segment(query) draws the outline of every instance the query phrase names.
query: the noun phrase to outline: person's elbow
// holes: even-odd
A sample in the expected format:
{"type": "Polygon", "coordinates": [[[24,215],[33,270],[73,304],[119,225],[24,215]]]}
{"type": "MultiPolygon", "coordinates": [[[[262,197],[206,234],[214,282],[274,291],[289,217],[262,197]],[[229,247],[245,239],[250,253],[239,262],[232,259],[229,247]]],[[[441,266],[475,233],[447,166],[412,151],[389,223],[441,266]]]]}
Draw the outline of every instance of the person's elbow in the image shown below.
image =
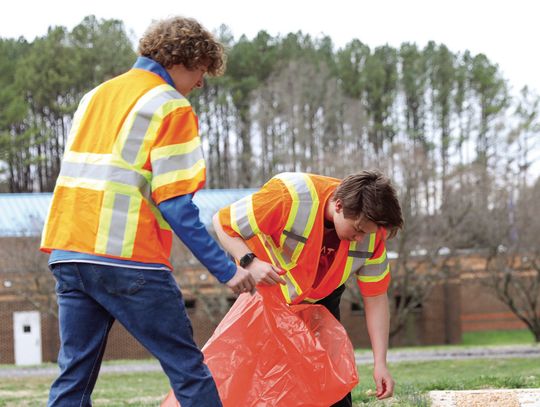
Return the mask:
{"type": "Polygon", "coordinates": [[[213,215],[212,220],[213,227],[217,234],[220,231],[222,231],[222,226],[219,219],[219,212],[218,212],[213,215]]]}

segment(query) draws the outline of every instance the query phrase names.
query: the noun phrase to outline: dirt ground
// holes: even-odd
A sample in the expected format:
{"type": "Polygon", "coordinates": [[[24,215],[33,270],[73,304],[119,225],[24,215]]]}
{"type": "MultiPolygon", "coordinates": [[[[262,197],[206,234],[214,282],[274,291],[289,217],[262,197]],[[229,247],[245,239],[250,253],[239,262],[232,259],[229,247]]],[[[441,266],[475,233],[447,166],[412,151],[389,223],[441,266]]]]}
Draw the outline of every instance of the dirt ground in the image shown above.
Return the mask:
{"type": "Polygon", "coordinates": [[[540,389],[486,389],[484,390],[456,391],[433,391],[429,393],[432,407],[540,407],[540,389]]]}

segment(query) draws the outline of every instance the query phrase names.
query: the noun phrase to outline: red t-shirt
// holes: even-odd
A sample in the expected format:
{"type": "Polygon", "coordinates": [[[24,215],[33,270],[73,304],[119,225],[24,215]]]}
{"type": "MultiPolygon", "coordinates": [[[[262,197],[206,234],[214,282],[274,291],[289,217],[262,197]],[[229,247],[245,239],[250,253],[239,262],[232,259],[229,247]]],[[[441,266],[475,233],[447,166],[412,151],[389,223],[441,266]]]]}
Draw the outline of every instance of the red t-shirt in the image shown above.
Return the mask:
{"type": "Polygon", "coordinates": [[[322,246],[320,256],[317,273],[312,287],[317,287],[324,277],[331,266],[333,262],[338,248],[340,244],[340,241],[334,228],[329,229],[325,229],[322,246]]]}

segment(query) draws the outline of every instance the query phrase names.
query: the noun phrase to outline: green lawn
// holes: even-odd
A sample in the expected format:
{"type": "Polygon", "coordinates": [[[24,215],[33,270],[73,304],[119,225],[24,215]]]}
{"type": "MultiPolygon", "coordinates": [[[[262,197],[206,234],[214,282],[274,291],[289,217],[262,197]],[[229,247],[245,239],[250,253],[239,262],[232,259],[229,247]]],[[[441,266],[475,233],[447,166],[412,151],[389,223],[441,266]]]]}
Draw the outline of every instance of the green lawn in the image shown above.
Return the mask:
{"type": "Polygon", "coordinates": [[[462,338],[462,345],[471,346],[494,345],[530,344],[534,343],[534,336],[530,331],[525,329],[526,330],[510,330],[490,331],[468,332],[463,333],[462,338]]]}
{"type": "MultiPolygon", "coordinates": [[[[406,362],[391,364],[390,368],[397,383],[394,405],[408,407],[428,406],[426,392],[433,390],[455,389],[512,388],[540,387],[540,359],[530,358],[531,359],[462,360],[458,361],[406,362]]],[[[160,372],[132,373],[128,374],[110,373],[100,375],[93,397],[94,405],[111,407],[118,406],[158,406],[168,391],[169,386],[166,377],[160,372]]],[[[0,383],[0,407],[44,406],[52,377],[26,377],[24,378],[1,378],[0,383]]],[[[383,404],[366,395],[366,390],[374,388],[370,365],[359,366],[360,383],[353,393],[353,399],[357,406],[383,406],[383,404]]]]}
{"type": "MultiPolygon", "coordinates": [[[[529,330],[496,330],[494,331],[466,332],[462,336],[462,340],[461,344],[447,345],[419,346],[403,347],[393,347],[392,350],[399,351],[403,350],[412,351],[455,349],[471,347],[492,346],[515,345],[531,345],[535,344],[534,337],[529,330]]],[[[370,348],[358,348],[357,352],[371,352],[370,348]]]]}
{"type": "MultiPolygon", "coordinates": [[[[536,358],[528,359],[487,359],[422,362],[403,362],[390,365],[390,369],[397,384],[395,393],[396,405],[405,407],[428,406],[426,393],[431,390],[464,390],[490,388],[529,388],[540,387],[540,359],[536,358]]],[[[384,406],[381,402],[374,401],[373,397],[366,396],[366,390],[375,388],[371,377],[372,371],[370,366],[359,366],[360,383],[353,392],[353,399],[358,405],[375,406],[384,406]]]]}

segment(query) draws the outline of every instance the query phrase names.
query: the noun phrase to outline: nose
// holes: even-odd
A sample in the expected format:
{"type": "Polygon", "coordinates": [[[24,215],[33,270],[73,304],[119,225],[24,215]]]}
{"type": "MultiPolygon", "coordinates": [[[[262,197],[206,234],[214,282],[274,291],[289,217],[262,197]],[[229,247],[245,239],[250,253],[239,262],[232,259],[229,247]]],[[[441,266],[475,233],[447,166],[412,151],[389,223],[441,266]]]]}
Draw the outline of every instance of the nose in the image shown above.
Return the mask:
{"type": "Polygon", "coordinates": [[[353,240],[357,241],[355,242],[361,243],[363,240],[365,236],[365,233],[357,233],[353,236],[353,240]]]}

